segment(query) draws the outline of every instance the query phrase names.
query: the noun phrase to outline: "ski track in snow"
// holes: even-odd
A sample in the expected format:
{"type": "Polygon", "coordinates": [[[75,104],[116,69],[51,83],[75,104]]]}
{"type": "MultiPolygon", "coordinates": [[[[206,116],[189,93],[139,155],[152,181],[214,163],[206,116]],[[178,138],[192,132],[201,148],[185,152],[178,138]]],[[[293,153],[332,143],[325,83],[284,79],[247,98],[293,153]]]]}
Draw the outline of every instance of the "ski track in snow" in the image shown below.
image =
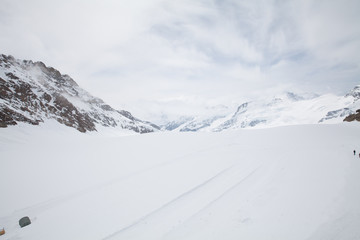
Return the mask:
{"type": "Polygon", "coordinates": [[[103,240],[111,239],[112,238],[117,235],[136,226],[147,219],[163,210],[172,204],[173,204],[189,195],[205,186],[206,185],[213,181],[220,176],[233,167],[234,166],[232,166],[225,169],[208,179],[204,182],[183,193],[167,203],[160,207],[156,209],[137,220],[133,223],[117,231],[102,239],[103,240]]]}
{"type": "Polygon", "coordinates": [[[73,193],[72,193],[52,199],[30,206],[20,209],[14,211],[14,213],[9,216],[0,217],[0,220],[4,221],[15,220],[24,215],[25,213],[34,216],[40,213],[63,204],[67,202],[83,196],[90,193],[95,192],[110,186],[139,176],[142,174],[153,171],[156,169],[173,164],[176,164],[176,162],[182,160],[187,157],[195,153],[190,153],[185,155],[174,158],[173,160],[167,161],[138,170],[121,177],[107,181],[101,184],[93,186],[83,190],[73,193]]]}
{"type": "Polygon", "coordinates": [[[239,181],[237,182],[225,191],[220,195],[214,199],[209,203],[201,209],[193,214],[188,220],[189,220],[195,217],[201,213],[202,212],[209,208],[215,203],[222,199],[225,196],[235,189],[237,188],[247,180],[253,176],[262,166],[259,166],[246,176],[239,181]]]}
{"type": "MultiPolygon", "coordinates": [[[[261,166],[261,165],[251,171],[244,176],[238,175],[240,166],[233,165],[223,170],[202,183],[183,193],[169,202],[140,218],[133,223],[103,238],[102,240],[117,239],[137,239],[139,234],[146,234],[148,239],[158,239],[159,236],[153,237],[149,236],[146,229],[153,225],[156,225],[156,222],[166,222],[169,224],[177,225],[185,223],[192,218],[208,208],[214,203],[218,201],[233,190],[238,187],[257,172],[261,166]],[[176,216],[179,210],[187,206],[193,202],[197,201],[195,194],[201,195],[197,198],[204,198],[195,209],[186,214],[184,221],[180,221],[176,216]],[[220,185],[227,190],[212,189],[217,184],[222,184],[220,185]],[[165,214],[171,215],[175,215],[175,219],[165,219],[169,217],[165,214]],[[125,235],[132,230],[136,232],[136,236],[132,236],[132,233],[125,235]],[[231,182],[226,180],[231,179],[231,182]],[[151,222],[151,224],[147,223],[151,222]]],[[[165,232],[169,233],[172,229],[165,231],[165,232]]]]}
{"type": "MultiPolygon", "coordinates": [[[[82,198],[86,195],[91,194],[95,194],[103,189],[122,182],[140,177],[143,174],[154,171],[155,172],[161,168],[180,163],[182,165],[186,164],[186,162],[191,161],[191,156],[201,153],[206,152],[211,149],[218,148],[222,148],[222,145],[216,145],[214,146],[201,148],[193,151],[177,156],[170,160],[166,160],[157,164],[152,165],[117,178],[92,186],[82,190],[71,193],[51,199],[20,209],[14,211],[11,215],[5,216],[1,216],[0,219],[1,222],[16,222],[23,216],[27,215],[32,216],[30,221],[35,222],[38,215],[49,210],[65,204],[79,198],[82,198]]],[[[169,205],[184,197],[194,191],[210,182],[234,166],[232,166],[225,169],[216,175],[207,180],[201,184],[175,198],[158,209],[151,212],[138,220],[134,223],[121,230],[125,230],[132,227],[135,223],[139,223],[146,218],[154,214],[169,205]]],[[[26,140],[21,143],[25,144],[26,140]]],[[[21,142],[18,139],[17,142],[21,142]]],[[[115,235],[119,232],[122,231],[118,231],[115,235]]]]}
{"type": "MultiPolygon", "coordinates": [[[[4,239],[72,239],[117,240],[145,239],[147,240],[202,239],[236,239],[240,237],[246,239],[331,239],[335,236],[342,240],[359,239],[360,233],[357,227],[360,221],[359,194],[359,160],[358,155],[359,127],[354,125],[332,126],[290,127],[270,130],[244,131],[228,134],[176,135],[178,142],[169,136],[151,135],[114,141],[95,142],[92,146],[111,144],[105,151],[132,141],[127,146],[137,145],[142,150],[140,156],[128,154],[134,150],[130,148],[125,156],[133,167],[116,170],[104,178],[71,188],[58,197],[50,198],[57,195],[44,194],[37,198],[36,204],[21,208],[26,205],[15,205],[13,213],[0,216],[0,227],[5,226],[7,232],[4,239]],[[17,220],[27,214],[34,224],[24,229],[18,227],[17,220]],[[149,139],[165,145],[165,154],[149,146],[149,139]],[[294,201],[300,208],[293,209],[294,201]],[[353,149],[357,149],[357,155],[353,156],[353,149]]],[[[2,138],[4,154],[11,165],[18,157],[10,154],[20,149],[36,151],[22,141],[6,135],[2,138]],[[6,146],[14,146],[18,147],[8,152],[6,146]]],[[[76,165],[79,171],[84,166],[97,170],[101,164],[107,164],[111,167],[120,167],[107,158],[112,155],[125,157],[112,149],[103,162],[97,162],[97,158],[84,157],[81,163],[88,163],[89,165],[76,165]],[[91,165],[91,159],[99,164],[91,165]]],[[[14,188],[5,188],[8,197],[14,188]]],[[[8,169],[15,171],[21,170],[17,166],[8,169]]],[[[13,185],[18,187],[17,191],[24,191],[20,185],[13,185]]],[[[49,171],[59,171],[46,165],[49,171]]],[[[32,171],[37,172],[38,168],[33,167],[32,171]]],[[[3,183],[9,180],[3,176],[3,183]]],[[[75,150],[82,153],[82,148],[75,150]]],[[[71,178],[75,182],[78,178],[71,178]]]]}

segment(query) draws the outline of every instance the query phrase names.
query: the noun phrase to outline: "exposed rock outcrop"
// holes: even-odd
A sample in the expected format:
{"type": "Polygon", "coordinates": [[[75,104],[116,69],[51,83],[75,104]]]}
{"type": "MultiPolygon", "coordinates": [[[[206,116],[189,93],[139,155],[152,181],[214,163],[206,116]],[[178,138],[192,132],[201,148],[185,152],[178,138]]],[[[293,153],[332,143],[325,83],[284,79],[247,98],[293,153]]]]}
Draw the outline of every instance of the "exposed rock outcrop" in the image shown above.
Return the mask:
{"type": "Polygon", "coordinates": [[[355,114],[351,114],[344,119],[344,121],[349,122],[356,121],[354,120],[359,121],[360,121],[360,109],[358,109],[355,114]]]}
{"type": "Polygon", "coordinates": [[[0,55],[0,127],[6,127],[10,125],[15,125],[19,122],[25,122],[30,124],[37,125],[43,122],[47,119],[54,119],[67,126],[75,128],[81,132],[96,131],[98,126],[113,127],[118,127],[141,133],[153,132],[159,129],[156,125],[143,121],[132,116],[131,113],[123,110],[118,111],[102,101],[101,99],[94,97],[80,87],[70,76],[61,74],[58,70],[47,66],[41,62],[24,61],[18,60],[11,56],[0,55]]]}

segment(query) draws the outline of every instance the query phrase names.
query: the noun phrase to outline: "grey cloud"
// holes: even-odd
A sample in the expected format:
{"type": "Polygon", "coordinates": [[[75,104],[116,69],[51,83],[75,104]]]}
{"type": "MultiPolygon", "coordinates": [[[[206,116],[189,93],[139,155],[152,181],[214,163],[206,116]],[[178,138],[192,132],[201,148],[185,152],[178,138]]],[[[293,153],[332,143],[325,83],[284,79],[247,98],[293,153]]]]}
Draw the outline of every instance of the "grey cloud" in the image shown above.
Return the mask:
{"type": "Polygon", "coordinates": [[[141,101],[155,101],[180,96],[187,96],[191,99],[222,99],[226,96],[233,97],[243,97],[251,93],[284,87],[303,88],[308,91],[324,91],[329,89],[339,92],[344,92],[359,83],[360,71],[360,17],[358,13],[360,2],[356,0],[339,0],[319,1],[315,0],[275,1],[258,0],[250,1],[226,0],[186,0],[180,1],[154,0],[118,1],[111,0],[103,1],[88,0],[88,1],[3,0],[0,9],[0,45],[4,54],[12,54],[19,58],[41,60],[65,73],[70,74],[80,85],[109,102],[116,107],[141,101]]]}

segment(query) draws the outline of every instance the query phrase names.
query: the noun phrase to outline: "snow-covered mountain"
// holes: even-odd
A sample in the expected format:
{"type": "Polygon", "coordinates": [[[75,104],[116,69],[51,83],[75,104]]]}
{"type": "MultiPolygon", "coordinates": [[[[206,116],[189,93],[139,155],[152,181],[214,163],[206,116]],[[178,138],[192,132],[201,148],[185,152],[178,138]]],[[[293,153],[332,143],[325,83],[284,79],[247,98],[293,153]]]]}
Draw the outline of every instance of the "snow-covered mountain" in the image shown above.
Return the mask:
{"type": "MultiPolygon", "coordinates": [[[[142,133],[160,130],[158,126],[135,118],[128,112],[123,110],[119,111],[114,109],[100,99],[93,96],[78,86],[74,80],[67,75],[63,75],[57,70],[42,63],[23,60],[17,60],[11,56],[0,55],[0,127],[17,124],[19,122],[25,122],[36,125],[49,119],[54,119],[59,122],[83,132],[96,130],[100,127],[110,127],[120,129],[126,129],[142,133]]],[[[360,109],[360,84],[344,96],[338,96],[331,94],[324,95],[308,94],[299,94],[288,92],[268,98],[264,96],[260,99],[248,101],[240,104],[235,108],[230,106],[208,110],[206,114],[180,117],[161,126],[161,130],[168,131],[192,132],[199,131],[211,131],[218,132],[226,130],[244,128],[261,128],[301,124],[328,123],[338,123],[351,114],[355,114],[357,109],[360,109]]]]}
{"type": "Polygon", "coordinates": [[[47,67],[44,63],[24,60],[18,60],[10,56],[0,55],[0,127],[5,127],[9,125],[15,125],[19,122],[24,122],[36,125],[49,119],[55,119],[60,123],[75,128],[81,132],[94,131],[101,126],[125,129],[141,133],[157,131],[159,128],[155,125],[138,119],[134,117],[128,112],[123,110],[119,111],[114,109],[100,99],[93,96],[78,86],[76,82],[68,75],[63,75],[57,70],[51,67],[47,67]]]}
{"type": "Polygon", "coordinates": [[[259,128],[274,127],[286,125],[325,123],[338,123],[343,121],[345,117],[355,113],[360,107],[360,86],[357,86],[344,96],[338,96],[331,94],[322,95],[310,94],[299,95],[292,92],[287,92],[271,98],[263,98],[259,100],[248,101],[240,104],[234,112],[227,115],[222,115],[216,114],[205,117],[192,117],[182,118],[178,121],[174,121],[162,127],[168,130],[179,131],[213,131],[218,132],[230,129],[249,128],[259,128]]]}

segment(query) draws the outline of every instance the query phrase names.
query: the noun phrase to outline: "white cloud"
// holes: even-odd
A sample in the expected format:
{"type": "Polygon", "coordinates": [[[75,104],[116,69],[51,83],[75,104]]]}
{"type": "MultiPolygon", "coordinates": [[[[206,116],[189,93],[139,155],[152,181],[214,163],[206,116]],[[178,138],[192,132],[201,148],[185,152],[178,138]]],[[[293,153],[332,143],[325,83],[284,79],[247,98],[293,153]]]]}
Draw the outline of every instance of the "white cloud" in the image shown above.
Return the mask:
{"type": "Polygon", "coordinates": [[[118,1],[114,0],[74,0],[51,1],[41,0],[3,0],[0,6],[0,45],[3,53],[13,55],[18,58],[40,60],[70,75],[83,87],[116,107],[129,107],[131,111],[144,102],[164,103],[157,100],[183,96],[195,102],[206,102],[216,104],[214,99],[222,103],[272,89],[276,90],[288,87],[317,91],[327,91],[344,92],[359,83],[360,71],[360,16],[357,12],[360,8],[358,0],[333,0],[327,1],[303,0],[289,1],[261,0],[247,1],[225,0],[185,0],[181,1],[153,0],[118,1]]]}

